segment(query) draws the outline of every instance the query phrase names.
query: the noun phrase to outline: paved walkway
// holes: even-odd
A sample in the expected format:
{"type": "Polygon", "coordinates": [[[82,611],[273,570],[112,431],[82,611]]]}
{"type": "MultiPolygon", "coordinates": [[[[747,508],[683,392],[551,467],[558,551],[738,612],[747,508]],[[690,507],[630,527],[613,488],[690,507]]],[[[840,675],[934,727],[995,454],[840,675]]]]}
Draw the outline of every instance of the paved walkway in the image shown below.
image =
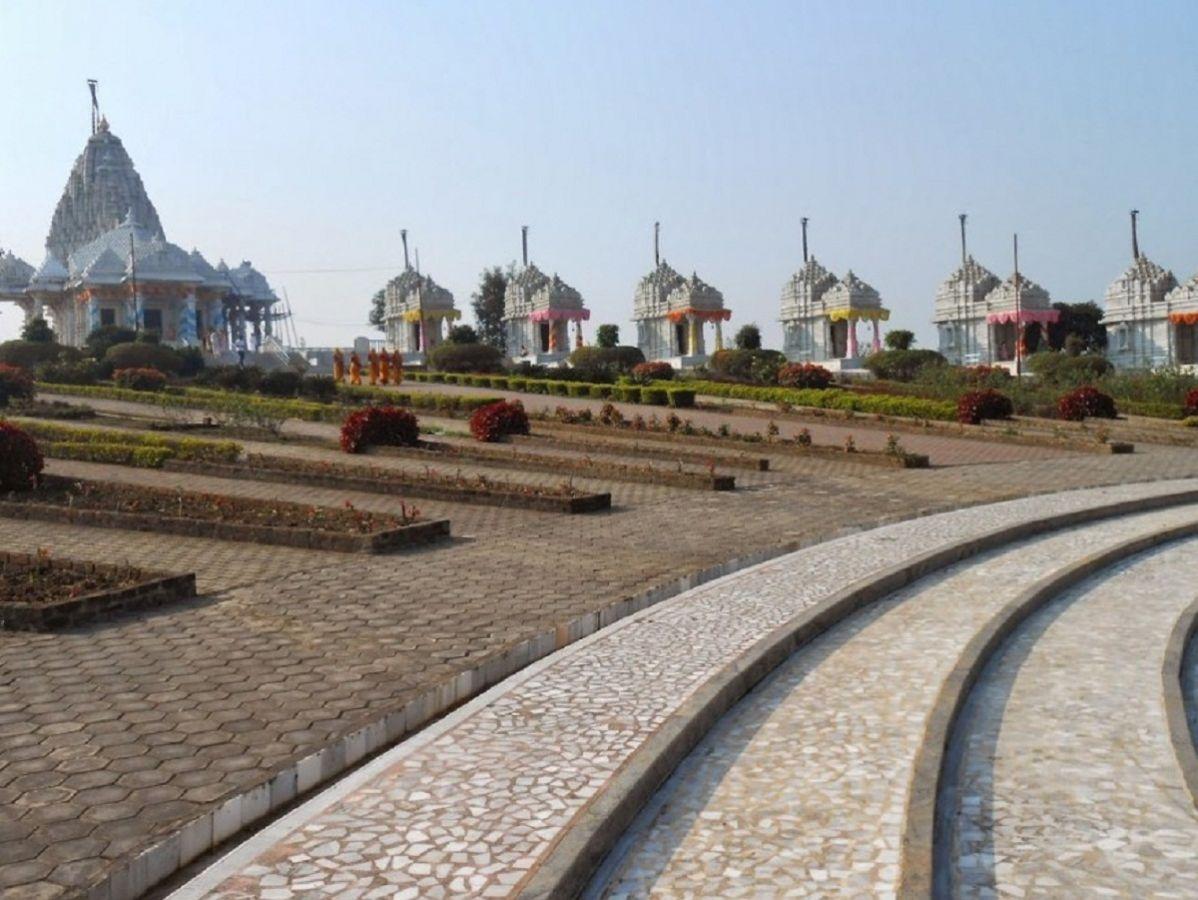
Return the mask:
{"type": "Polygon", "coordinates": [[[1198,596],[1193,564],[1198,540],[1188,540],[1139,557],[1069,592],[1032,617],[1012,637],[975,688],[963,725],[964,749],[953,830],[953,896],[1051,896],[1192,898],[1198,895],[1198,815],[1169,738],[1161,682],[1165,646],[1178,617],[1198,596]]]}
{"type": "MultiPolygon", "coordinates": [[[[954,512],[876,529],[814,547],[691,591],[615,625],[521,673],[412,740],[407,741],[248,842],[176,893],[178,898],[214,897],[287,899],[321,891],[349,897],[509,896],[519,891],[545,860],[548,852],[636,752],[696,690],[768,632],[855,581],[929,550],[1045,514],[1046,503],[1033,498],[954,512]]],[[[1054,513],[1178,489],[1177,483],[1108,488],[1058,495],[1050,503],[1054,513]]]]}

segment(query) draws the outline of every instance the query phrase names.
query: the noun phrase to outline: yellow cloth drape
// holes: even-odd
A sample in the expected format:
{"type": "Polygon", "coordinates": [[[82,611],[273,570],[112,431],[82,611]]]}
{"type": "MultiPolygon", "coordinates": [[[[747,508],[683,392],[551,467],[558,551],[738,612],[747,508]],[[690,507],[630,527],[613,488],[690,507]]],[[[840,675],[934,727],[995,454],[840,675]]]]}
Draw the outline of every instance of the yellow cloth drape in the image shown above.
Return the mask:
{"type": "Polygon", "coordinates": [[[871,309],[857,309],[843,308],[829,311],[826,317],[831,321],[857,320],[888,321],[891,312],[885,308],[871,309]]]}
{"type": "Polygon", "coordinates": [[[404,322],[411,323],[416,323],[422,321],[422,319],[432,320],[439,319],[447,319],[454,322],[462,316],[460,310],[454,309],[429,309],[423,310],[415,309],[404,312],[402,317],[404,322]]]}

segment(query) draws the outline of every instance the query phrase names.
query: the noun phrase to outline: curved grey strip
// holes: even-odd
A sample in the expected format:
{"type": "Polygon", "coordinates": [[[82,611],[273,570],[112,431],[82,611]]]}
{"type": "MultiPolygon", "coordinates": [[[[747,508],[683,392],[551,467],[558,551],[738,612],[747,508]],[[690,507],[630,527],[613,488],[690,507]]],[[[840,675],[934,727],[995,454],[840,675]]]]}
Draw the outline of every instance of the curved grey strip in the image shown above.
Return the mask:
{"type": "Polygon", "coordinates": [[[913,900],[947,896],[949,868],[947,827],[952,812],[944,796],[957,781],[956,762],[961,754],[953,752],[960,742],[959,725],[961,713],[980,674],[1010,636],[1028,618],[1071,587],[1122,560],[1171,541],[1198,534],[1198,520],[1121,543],[1049,575],[1004,608],[969,642],[942,686],[930,714],[913,769],[900,861],[901,869],[898,897],[913,900]]]}
{"type": "MultiPolygon", "coordinates": [[[[1060,514],[1001,528],[985,535],[927,553],[856,582],[823,603],[800,614],[765,636],[740,658],[726,666],[679,707],[606,784],[563,833],[552,850],[521,887],[520,898],[557,898],[577,896],[642,808],[718,719],[795,651],[862,608],[931,573],[981,553],[1040,534],[1106,518],[1196,502],[1198,491],[1143,498],[1060,514]]],[[[926,870],[931,871],[931,829],[929,820],[926,870]]]]}
{"type": "Polygon", "coordinates": [[[1192,639],[1198,630],[1198,599],[1180,615],[1170,636],[1166,649],[1162,672],[1163,682],[1163,697],[1171,741],[1178,764],[1196,807],[1198,807],[1198,756],[1188,719],[1183,687],[1186,655],[1192,639]]]}

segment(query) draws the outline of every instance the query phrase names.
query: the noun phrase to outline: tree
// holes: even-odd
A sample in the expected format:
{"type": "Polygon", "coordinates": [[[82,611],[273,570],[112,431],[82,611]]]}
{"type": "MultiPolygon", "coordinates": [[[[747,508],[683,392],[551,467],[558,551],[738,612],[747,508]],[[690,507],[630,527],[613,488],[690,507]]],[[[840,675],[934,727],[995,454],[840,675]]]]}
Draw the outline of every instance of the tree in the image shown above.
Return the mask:
{"type": "Polygon", "coordinates": [[[600,324],[596,331],[596,343],[599,348],[613,348],[617,346],[619,342],[619,327],[614,324],[600,324]]]}
{"type": "Polygon", "coordinates": [[[109,347],[119,344],[133,342],[139,337],[135,330],[115,325],[103,325],[91,331],[86,337],[85,342],[91,355],[98,360],[104,357],[109,347]]]}
{"type": "Polygon", "coordinates": [[[1093,353],[1103,352],[1107,345],[1106,327],[1102,324],[1103,310],[1095,302],[1087,301],[1078,303],[1054,303],[1052,307],[1060,312],[1059,321],[1048,325],[1048,344],[1054,350],[1065,349],[1067,337],[1074,334],[1080,339],[1082,352],[1093,353]]]}
{"type": "Polygon", "coordinates": [[[884,341],[887,348],[891,350],[909,350],[915,342],[915,335],[911,330],[898,329],[889,331],[886,335],[884,341]]]}
{"type": "Polygon", "coordinates": [[[761,348],[761,335],[759,327],[755,324],[751,323],[741,327],[736,334],[734,339],[735,345],[738,349],[749,350],[757,350],[761,348]]]}
{"type": "Polygon", "coordinates": [[[385,300],[386,294],[385,289],[380,289],[373,296],[371,300],[371,308],[368,319],[369,324],[381,331],[386,331],[385,316],[385,300]]]}
{"type": "Polygon", "coordinates": [[[22,339],[30,342],[47,344],[56,342],[55,334],[43,316],[34,316],[23,326],[21,334],[22,339]]]}
{"type": "Polygon", "coordinates": [[[504,328],[502,320],[504,312],[504,297],[508,282],[514,273],[514,264],[510,264],[506,271],[497,266],[485,270],[481,273],[479,287],[472,297],[472,306],[477,326],[478,335],[482,342],[503,351],[506,347],[504,328]]]}
{"type": "Polygon", "coordinates": [[[467,324],[460,324],[452,327],[449,331],[447,341],[454,344],[474,344],[479,342],[476,330],[471,326],[467,324]]]}

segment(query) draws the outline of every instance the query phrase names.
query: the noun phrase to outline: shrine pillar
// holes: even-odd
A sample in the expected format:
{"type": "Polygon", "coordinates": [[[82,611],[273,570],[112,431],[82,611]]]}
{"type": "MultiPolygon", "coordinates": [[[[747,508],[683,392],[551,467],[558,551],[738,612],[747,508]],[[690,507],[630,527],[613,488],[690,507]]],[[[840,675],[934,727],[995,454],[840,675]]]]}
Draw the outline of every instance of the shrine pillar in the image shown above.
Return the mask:
{"type": "Polygon", "coordinates": [[[881,349],[880,322],[877,318],[872,321],[873,331],[872,347],[874,352],[879,352],[881,349]]]}
{"type": "Polygon", "coordinates": [[[699,332],[699,321],[693,314],[688,316],[689,327],[688,340],[688,355],[694,356],[698,354],[699,332]]]}
{"type": "Polygon", "coordinates": [[[849,318],[846,320],[847,328],[847,358],[855,358],[858,353],[857,319],[849,318]]]}
{"type": "Polygon", "coordinates": [[[194,346],[198,344],[196,305],[196,297],[194,291],[190,291],[186,297],[180,317],[177,333],[177,340],[184,346],[194,346]]]}
{"type": "Polygon", "coordinates": [[[718,352],[724,349],[722,333],[722,321],[718,318],[715,322],[715,348],[718,352]]]}

